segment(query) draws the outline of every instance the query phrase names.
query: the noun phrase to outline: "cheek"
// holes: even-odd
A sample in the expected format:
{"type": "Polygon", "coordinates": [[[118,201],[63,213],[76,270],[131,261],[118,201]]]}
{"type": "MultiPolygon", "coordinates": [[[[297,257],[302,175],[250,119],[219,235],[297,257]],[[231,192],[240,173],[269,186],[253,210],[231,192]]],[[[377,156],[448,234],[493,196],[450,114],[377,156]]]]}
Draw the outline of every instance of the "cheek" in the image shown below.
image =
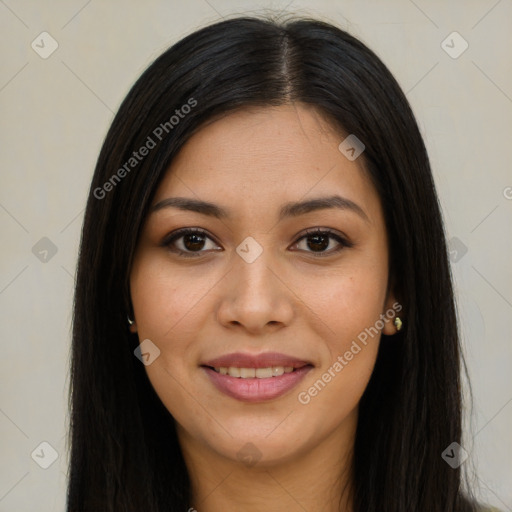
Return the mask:
{"type": "Polygon", "coordinates": [[[170,273],[168,264],[159,257],[136,260],[131,274],[130,285],[132,302],[137,325],[137,334],[140,342],[149,338],[160,350],[159,356],[149,365],[144,368],[153,388],[164,405],[177,421],[185,421],[189,414],[201,416],[201,410],[186,390],[190,371],[186,363],[194,353],[193,335],[197,321],[198,304],[208,288],[204,288],[205,277],[192,277],[190,271],[186,276],[175,269],[170,273]],[[182,407],[186,402],[187,408],[182,407]]]}
{"type": "Polygon", "coordinates": [[[303,300],[321,319],[328,328],[323,329],[322,334],[325,344],[320,368],[307,380],[301,390],[306,393],[300,402],[304,403],[310,400],[314,407],[332,407],[336,412],[333,422],[345,415],[356,406],[367,385],[373,370],[378,350],[382,326],[376,322],[380,319],[385,298],[387,283],[387,275],[385,265],[360,265],[344,269],[343,273],[339,273],[317,281],[320,286],[314,287],[303,282],[303,290],[310,290],[307,294],[303,292],[303,300]]]}
{"type": "Polygon", "coordinates": [[[334,272],[320,278],[316,276],[313,283],[310,278],[303,278],[300,284],[300,296],[305,305],[319,317],[328,328],[321,334],[326,334],[331,347],[341,350],[355,337],[366,328],[372,326],[380,317],[385,299],[387,283],[387,276],[386,269],[379,266],[367,266],[360,265],[349,268],[344,268],[342,272],[334,272]]]}
{"type": "Polygon", "coordinates": [[[165,271],[166,265],[160,261],[147,258],[135,265],[132,271],[130,283],[131,295],[139,342],[148,339],[158,347],[159,355],[150,365],[144,367],[153,387],[167,408],[174,413],[177,403],[187,397],[181,397],[179,383],[185,380],[185,368],[183,363],[190,354],[190,346],[191,334],[184,331],[193,329],[194,305],[200,300],[200,289],[188,280],[180,278],[179,272],[172,275],[165,271]]]}
{"type": "Polygon", "coordinates": [[[131,279],[131,290],[132,300],[139,336],[156,340],[163,344],[168,338],[183,339],[187,337],[184,331],[190,326],[194,325],[194,317],[200,309],[199,305],[206,292],[214,286],[214,280],[209,278],[209,272],[195,273],[186,270],[180,271],[176,269],[169,271],[170,265],[158,258],[146,261],[135,267],[131,279]]]}

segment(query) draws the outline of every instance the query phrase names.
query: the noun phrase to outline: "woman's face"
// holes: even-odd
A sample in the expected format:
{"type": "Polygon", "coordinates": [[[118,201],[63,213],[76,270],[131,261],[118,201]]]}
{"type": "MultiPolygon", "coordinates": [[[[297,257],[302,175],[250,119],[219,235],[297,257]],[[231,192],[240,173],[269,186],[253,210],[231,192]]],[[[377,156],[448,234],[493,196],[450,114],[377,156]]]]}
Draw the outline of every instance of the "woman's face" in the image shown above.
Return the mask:
{"type": "Polygon", "coordinates": [[[391,334],[396,331],[387,315],[395,299],[388,291],[388,246],[383,214],[377,193],[363,171],[362,157],[351,161],[337,148],[344,137],[310,107],[299,104],[237,111],[208,124],[191,137],[174,160],[157,191],[138,244],[130,279],[135,321],[133,327],[149,356],[145,370],[158,396],[176,420],[180,441],[232,460],[251,459],[262,464],[290,461],[328,440],[352,436],[357,420],[357,405],[373,371],[381,332],[391,334]],[[176,233],[184,228],[200,230],[194,234],[176,233]]]}

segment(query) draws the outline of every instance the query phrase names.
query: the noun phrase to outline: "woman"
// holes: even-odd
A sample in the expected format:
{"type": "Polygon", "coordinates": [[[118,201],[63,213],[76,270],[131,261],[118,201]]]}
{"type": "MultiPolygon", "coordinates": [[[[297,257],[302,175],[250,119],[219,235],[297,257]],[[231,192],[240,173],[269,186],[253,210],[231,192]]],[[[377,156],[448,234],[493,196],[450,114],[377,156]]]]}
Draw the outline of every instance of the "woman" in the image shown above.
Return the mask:
{"type": "Polygon", "coordinates": [[[186,37],[161,55],[138,79],[121,106],[106,137],[92,181],[83,228],[75,297],[71,394],[71,453],[68,498],[68,511],[259,510],[457,512],[478,510],[470,491],[461,484],[466,453],[461,445],[460,347],[445,236],[427,153],[407,100],[389,71],[373,52],[346,32],[323,22],[300,18],[285,22],[247,17],[218,22],[186,37]]]}

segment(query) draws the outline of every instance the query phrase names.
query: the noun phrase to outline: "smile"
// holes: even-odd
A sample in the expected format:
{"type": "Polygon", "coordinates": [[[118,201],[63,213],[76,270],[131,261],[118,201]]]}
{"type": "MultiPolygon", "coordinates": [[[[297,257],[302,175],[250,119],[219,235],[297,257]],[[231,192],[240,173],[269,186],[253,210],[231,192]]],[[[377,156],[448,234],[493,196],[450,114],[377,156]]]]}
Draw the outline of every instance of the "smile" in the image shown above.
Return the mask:
{"type": "Polygon", "coordinates": [[[275,367],[257,368],[224,367],[216,367],[212,369],[222,375],[228,375],[232,377],[246,379],[250,378],[265,379],[282,376],[285,373],[290,373],[294,371],[293,366],[273,366],[275,367]]]}
{"type": "Polygon", "coordinates": [[[213,386],[223,394],[240,401],[247,402],[262,402],[278,398],[295,388],[305,376],[314,366],[310,361],[275,352],[253,354],[246,352],[239,352],[224,355],[204,362],[200,365],[201,370],[205,372],[213,386]]]}

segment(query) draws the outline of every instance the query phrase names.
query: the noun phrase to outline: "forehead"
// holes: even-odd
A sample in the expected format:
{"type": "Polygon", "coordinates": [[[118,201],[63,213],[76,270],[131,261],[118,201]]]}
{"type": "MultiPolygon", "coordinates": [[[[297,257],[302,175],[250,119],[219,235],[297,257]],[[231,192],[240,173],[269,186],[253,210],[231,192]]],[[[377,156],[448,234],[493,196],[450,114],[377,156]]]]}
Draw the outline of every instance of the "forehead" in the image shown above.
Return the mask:
{"type": "Polygon", "coordinates": [[[378,215],[380,206],[377,194],[364,168],[362,158],[350,161],[337,148],[347,134],[342,133],[311,106],[296,104],[276,107],[258,107],[231,112],[206,124],[189,139],[176,156],[163,179],[154,199],[153,204],[173,195],[186,196],[234,206],[240,214],[244,211],[255,213],[255,208],[273,208],[274,203],[279,204],[304,198],[339,194],[356,202],[368,212],[378,215]]]}

